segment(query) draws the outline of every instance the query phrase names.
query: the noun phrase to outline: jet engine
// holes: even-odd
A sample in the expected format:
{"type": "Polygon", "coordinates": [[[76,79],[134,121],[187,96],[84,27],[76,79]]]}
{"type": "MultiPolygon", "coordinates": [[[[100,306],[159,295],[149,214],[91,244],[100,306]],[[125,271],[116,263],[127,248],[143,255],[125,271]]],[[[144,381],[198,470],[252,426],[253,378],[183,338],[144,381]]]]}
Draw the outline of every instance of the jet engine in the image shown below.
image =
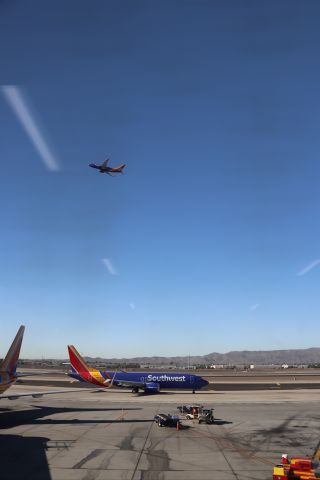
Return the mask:
{"type": "Polygon", "coordinates": [[[147,393],[156,393],[160,391],[160,384],[156,382],[147,382],[146,384],[145,382],[144,391],[147,393]]]}

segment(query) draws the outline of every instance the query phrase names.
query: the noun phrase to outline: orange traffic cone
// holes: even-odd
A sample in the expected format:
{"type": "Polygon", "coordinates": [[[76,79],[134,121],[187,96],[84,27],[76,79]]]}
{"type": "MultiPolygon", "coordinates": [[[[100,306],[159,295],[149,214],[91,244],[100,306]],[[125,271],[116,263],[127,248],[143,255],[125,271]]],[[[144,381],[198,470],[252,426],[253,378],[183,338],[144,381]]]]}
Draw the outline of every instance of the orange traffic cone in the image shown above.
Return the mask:
{"type": "Polygon", "coordinates": [[[176,430],[179,431],[180,429],[180,423],[181,422],[177,421],[176,426],[176,430]]]}

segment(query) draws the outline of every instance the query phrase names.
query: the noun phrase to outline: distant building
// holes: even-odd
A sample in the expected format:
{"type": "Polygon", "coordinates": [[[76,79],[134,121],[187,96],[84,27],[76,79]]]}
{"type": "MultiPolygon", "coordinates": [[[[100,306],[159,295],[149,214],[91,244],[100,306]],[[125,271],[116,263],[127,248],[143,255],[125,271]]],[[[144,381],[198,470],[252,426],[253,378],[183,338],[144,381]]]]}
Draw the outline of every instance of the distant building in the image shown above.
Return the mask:
{"type": "Polygon", "coordinates": [[[179,368],[175,365],[158,365],[144,364],[140,364],[140,368],[143,369],[161,370],[165,369],[168,370],[177,369],[179,368]]]}

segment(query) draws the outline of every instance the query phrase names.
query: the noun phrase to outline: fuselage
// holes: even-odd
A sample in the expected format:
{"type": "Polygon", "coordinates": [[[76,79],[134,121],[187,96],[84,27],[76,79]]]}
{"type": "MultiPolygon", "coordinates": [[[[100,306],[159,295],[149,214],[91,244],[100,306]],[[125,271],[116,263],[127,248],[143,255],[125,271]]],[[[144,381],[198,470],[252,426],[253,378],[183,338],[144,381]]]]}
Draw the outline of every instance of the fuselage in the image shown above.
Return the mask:
{"type": "Polygon", "coordinates": [[[88,165],[92,168],[97,169],[101,172],[99,173],[122,173],[123,168],[127,165],[124,164],[120,165],[117,167],[112,167],[101,165],[99,165],[92,163],[88,165]]]}
{"type": "Polygon", "coordinates": [[[165,372],[122,372],[108,371],[84,372],[78,373],[73,370],[69,372],[69,376],[81,381],[88,381],[91,383],[104,387],[109,387],[112,385],[118,387],[129,387],[125,382],[140,383],[145,386],[147,390],[150,385],[159,385],[159,389],[179,389],[198,390],[209,384],[208,382],[201,377],[197,375],[187,373],[165,372]]]}

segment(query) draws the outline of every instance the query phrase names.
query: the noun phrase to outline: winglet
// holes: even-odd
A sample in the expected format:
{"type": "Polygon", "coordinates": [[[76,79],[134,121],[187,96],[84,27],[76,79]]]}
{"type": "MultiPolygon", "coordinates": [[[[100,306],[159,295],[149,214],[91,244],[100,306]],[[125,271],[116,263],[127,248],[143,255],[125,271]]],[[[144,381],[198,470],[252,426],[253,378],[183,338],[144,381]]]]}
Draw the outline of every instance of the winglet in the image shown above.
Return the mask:
{"type": "Polygon", "coordinates": [[[10,347],[5,358],[0,366],[0,371],[5,371],[9,373],[15,373],[19,357],[21,347],[22,343],[25,326],[21,325],[19,329],[15,337],[15,338],[10,347]]]}

